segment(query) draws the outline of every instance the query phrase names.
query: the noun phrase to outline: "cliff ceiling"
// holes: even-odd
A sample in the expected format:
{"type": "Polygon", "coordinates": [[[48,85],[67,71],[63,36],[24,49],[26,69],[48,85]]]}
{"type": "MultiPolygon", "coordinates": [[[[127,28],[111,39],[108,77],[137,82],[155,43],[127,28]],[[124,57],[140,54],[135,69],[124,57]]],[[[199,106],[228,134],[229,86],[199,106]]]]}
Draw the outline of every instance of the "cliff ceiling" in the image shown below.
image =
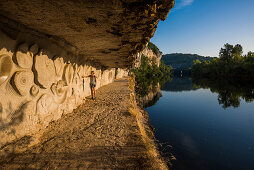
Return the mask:
{"type": "Polygon", "coordinates": [[[0,23],[8,23],[7,18],[23,25],[28,28],[44,34],[57,44],[73,54],[82,56],[99,63],[104,66],[109,67],[130,67],[135,59],[133,55],[142,50],[146,44],[153,35],[157,27],[159,20],[165,20],[170,10],[174,5],[174,0],[60,0],[21,0],[13,0],[11,1],[0,1],[0,14],[1,16],[0,23]]]}

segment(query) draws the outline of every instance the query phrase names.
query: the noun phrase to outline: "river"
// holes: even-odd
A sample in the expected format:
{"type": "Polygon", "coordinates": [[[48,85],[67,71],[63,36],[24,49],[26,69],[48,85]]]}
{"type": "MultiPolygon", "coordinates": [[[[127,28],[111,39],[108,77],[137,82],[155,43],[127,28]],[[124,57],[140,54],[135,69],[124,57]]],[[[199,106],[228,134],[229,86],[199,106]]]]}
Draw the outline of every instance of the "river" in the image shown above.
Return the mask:
{"type": "Polygon", "coordinates": [[[250,170],[254,170],[254,104],[253,100],[254,96],[254,86],[249,85],[245,87],[241,85],[237,86],[224,82],[212,82],[205,83],[201,81],[196,84],[193,83],[191,78],[186,77],[184,78],[175,78],[161,86],[162,96],[154,105],[145,108],[149,115],[151,123],[155,129],[155,134],[156,138],[162,145],[161,150],[165,157],[172,153],[176,157],[176,161],[173,161],[173,170],[187,169],[200,170],[198,169],[211,170],[240,170],[238,169],[250,170]]]}

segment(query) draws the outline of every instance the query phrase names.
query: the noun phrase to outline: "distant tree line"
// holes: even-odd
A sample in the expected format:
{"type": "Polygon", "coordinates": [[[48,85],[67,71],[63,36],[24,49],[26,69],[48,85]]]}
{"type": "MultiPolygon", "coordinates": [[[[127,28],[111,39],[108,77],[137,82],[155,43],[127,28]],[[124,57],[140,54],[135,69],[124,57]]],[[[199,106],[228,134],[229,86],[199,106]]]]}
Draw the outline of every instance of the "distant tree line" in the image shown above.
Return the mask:
{"type": "Polygon", "coordinates": [[[254,77],[254,53],[249,51],[247,55],[243,55],[243,50],[242,45],[238,44],[234,46],[227,43],[221,49],[219,53],[219,58],[215,58],[211,61],[206,61],[202,62],[198,60],[193,61],[192,74],[193,77],[214,78],[240,79],[246,80],[251,79],[254,77]]]}
{"type": "Polygon", "coordinates": [[[162,60],[166,65],[170,65],[172,66],[174,70],[187,70],[191,69],[192,65],[193,65],[193,61],[197,60],[197,59],[202,62],[207,61],[212,61],[214,57],[208,57],[202,56],[195,54],[189,54],[177,53],[174,53],[170,54],[166,54],[162,56],[162,60]]]}

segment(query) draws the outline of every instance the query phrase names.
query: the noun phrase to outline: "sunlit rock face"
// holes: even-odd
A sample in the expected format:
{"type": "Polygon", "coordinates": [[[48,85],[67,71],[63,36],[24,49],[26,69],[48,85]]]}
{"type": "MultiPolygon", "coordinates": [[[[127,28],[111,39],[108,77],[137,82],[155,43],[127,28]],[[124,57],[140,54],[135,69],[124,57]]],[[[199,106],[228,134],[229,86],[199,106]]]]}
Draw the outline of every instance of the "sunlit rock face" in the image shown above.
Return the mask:
{"type": "Polygon", "coordinates": [[[82,79],[82,75],[89,75],[93,70],[97,78],[97,83],[96,88],[106,85],[121,77],[128,75],[127,67],[132,66],[135,59],[135,54],[143,50],[146,44],[152,36],[160,19],[164,20],[174,4],[174,0],[159,0],[155,1],[139,0],[99,0],[82,1],[70,0],[53,1],[37,0],[25,0],[23,1],[14,0],[10,1],[0,1],[0,121],[0,156],[14,152],[18,152],[17,148],[12,148],[11,143],[25,137],[29,138],[44,129],[52,121],[59,119],[63,115],[72,111],[86,99],[90,95],[89,78],[82,79]]]}
{"type": "Polygon", "coordinates": [[[144,49],[140,52],[133,56],[135,56],[135,61],[133,65],[133,67],[137,68],[140,67],[141,63],[141,57],[144,56],[148,57],[148,62],[149,60],[150,65],[152,65],[152,61],[155,60],[155,64],[158,66],[160,66],[162,55],[162,53],[157,54],[157,55],[150,49],[149,49],[147,45],[146,45],[144,49]]]}
{"type": "MultiPolygon", "coordinates": [[[[96,88],[106,85],[114,81],[116,77],[116,68],[106,68],[80,57],[72,55],[67,51],[39,34],[34,35],[29,30],[22,32],[15,30],[18,33],[15,39],[4,32],[0,31],[0,116],[0,157],[11,152],[18,152],[17,147],[15,150],[8,144],[25,136],[31,136],[43,129],[52,121],[59,119],[61,116],[70,112],[86,100],[86,97],[90,95],[89,78],[81,78],[90,74],[93,70],[97,78],[97,83],[96,88]]],[[[117,78],[121,78],[127,75],[128,71],[119,68],[117,78]]]]}
{"type": "MultiPolygon", "coordinates": [[[[95,61],[106,67],[130,67],[135,59],[132,55],[142,51],[145,45],[153,35],[157,27],[159,20],[165,20],[170,10],[174,4],[174,0],[88,0],[79,1],[73,0],[55,0],[51,1],[39,0],[23,0],[22,2],[18,0],[0,1],[0,14],[19,23],[27,27],[42,33],[50,39],[70,52],[95,61]]],[[[7,19],[1,18],[0,22],[5,23],[9,23],[7,19]]]]}

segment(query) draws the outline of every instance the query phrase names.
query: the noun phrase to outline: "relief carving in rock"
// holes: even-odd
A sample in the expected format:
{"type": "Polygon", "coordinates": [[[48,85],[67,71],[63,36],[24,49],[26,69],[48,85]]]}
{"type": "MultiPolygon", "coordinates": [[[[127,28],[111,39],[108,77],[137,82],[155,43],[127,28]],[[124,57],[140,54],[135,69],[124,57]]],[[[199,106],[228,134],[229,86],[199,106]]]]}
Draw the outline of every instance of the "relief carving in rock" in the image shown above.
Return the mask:
{"type": "Polygon", "coordinates": [[[33,61],[33,55],[29,50],[28,44],[24,43],[19,46],[15,56],[16,58],[17,64],[22,68],[28,69],[32,67],[33,61]]]}
{"type": "Polygon", "coordinates": [[[29,93],[30,89],[33,84],[34,80],[34,77],[33,72],[29,71],[19,71],[14,74],[13,83],[14,88],[21,96],[25,96],[29,93]]]}
{"type": "Polygon", "coordinates": [[[63,79],[68,86],[72,81],[74,72],[73,66],[70,64],[69,64],[65,66],[64,71],[63,79]]]}
{"type": "Polygon", "coordinates": [[[8,79],[11,75],[11,73],[13,65],[11,57],[7,55],[1,55],[0,58],[0,85],[8,79]]]}
{"type": "Polygon", "coordinates": [[[51,89],[51,90],[54,95],[53,97],[55,102],[59,104],[61,104],[66,100],[67,96],[67,91],[69,87],[67,86],[65,86],[65,84],[63,80],[61,80],[56,83],[52,84],[51,89]]]}
{"type": "Polygon", "coordinates": [[[36,97],[38,94],[40,89],[39,88],[37,85],[33,85],[30,90],[31,95],[34,97],[36,97]]]}
{"type": "Polygon", "coordinates": [[[37,103],[36,108],[38,114],[43,115],[54,112],[56,110],[58,106],[54,101],[53,97],[52,96],[47,94],[43,94],[40,98],[37,103]]]}
{"type": "Polygon", "coordinates": [[[63,58],[58,57],[54,60],[54,64],[57,78],[58,77],[61,77],[63,73],[64,67],[64,62],[63,58]]]}
{"type": "Polygon", "coordinates": [[[48,88],[49,89],[53,83],[55,79],[55,69],[54,62],[50,59],[49,59],[47,55],[43,54],[42,55],[42,51],[40,54],[35,56],[35,69],[37,73],[35,77],[36,78],[36,82],[44,88],[48,88]]]}

